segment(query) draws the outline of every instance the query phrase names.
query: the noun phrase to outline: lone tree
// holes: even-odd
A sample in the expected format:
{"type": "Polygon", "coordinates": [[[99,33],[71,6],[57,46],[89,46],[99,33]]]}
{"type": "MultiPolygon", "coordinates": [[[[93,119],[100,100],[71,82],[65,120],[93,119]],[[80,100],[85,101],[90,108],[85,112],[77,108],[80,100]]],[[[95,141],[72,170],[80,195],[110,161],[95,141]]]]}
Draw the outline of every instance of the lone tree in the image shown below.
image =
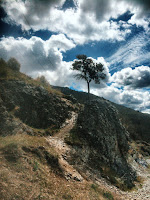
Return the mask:
{"type": "Polygon", "coordinates": [[[76,70],[81,72],[75,75],[76,79],[81,80],[79,79],[83,79],[87,82],[88,90],[88,95],[89,97],[90,89],[90,83],[92,80],[96,83],[94,84],[100,84],[100,81],[106,78],[106,74],[102,71],[104,71],[104,67],[102,63],[95,63],[92,58],[89,58],[85,55],[78,55],[75,57],[79,60],[75,60],[75,62],[71,65],[73,66],[72,70],[76,70]]]}

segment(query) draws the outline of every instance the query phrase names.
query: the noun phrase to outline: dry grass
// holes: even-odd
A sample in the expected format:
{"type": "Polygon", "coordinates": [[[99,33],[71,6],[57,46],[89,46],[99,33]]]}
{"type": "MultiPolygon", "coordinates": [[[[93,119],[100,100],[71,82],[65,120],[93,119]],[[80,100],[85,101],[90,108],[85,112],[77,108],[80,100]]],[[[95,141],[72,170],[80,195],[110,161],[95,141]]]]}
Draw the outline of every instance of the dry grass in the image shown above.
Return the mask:
{"type": "Polygon", "coordinates": [[[29,84],[37,87],[41,86],[45,88],[49,93],[52,93],[59,96],[63,96],[63,94],[58,90],[52,88],[48,82],[42,82],[40,78],[34,79],[33,79],[30,77],[18,71],[15,71],[8,67],[7,63],[5,63],[0,60],[0,80],[16,80],[16,81],[18,80],[23,81],[27,84],[29,84]]]}
{"type": "Polygon", "coordinates": [[[87,181],[79,182],[71,180],[67,181],[61,174],[57,173],[53,167],[47,163],[45,159],[42,155],[40,159],[39,155],[32,152],[23,150],[25,147],[31,149],[35,149],[41,147],[55,157],[57,157],[56,153],[48,144],[44,138],[35,136],[23,135],[11,135],[13,136],[0,137],[0,174],[0,194],[1,200],[8,200],[12,199],[26,200],[43,199],[52,200],[50,199],[62,200],[64,199],[69,200],[73,199],[74,200],[100,200],[112,198],[111,194],[105,190],[102,190],[99,186],[95,186],[91,181],[87,181]]]}

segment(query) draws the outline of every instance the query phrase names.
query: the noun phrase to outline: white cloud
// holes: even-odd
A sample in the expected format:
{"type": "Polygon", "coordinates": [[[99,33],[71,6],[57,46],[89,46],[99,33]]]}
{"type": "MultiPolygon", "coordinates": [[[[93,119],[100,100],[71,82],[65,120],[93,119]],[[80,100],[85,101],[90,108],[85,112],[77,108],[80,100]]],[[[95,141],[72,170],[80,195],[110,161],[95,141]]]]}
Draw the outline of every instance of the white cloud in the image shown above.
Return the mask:
{"type": "Polygon", "coordinates": [[[131,89],[129,90],[125,88],[121,89],[116,88],[113,84],[110,86],[108,86],[103,89],[96,89],[94,88],[90,91],[95,95],[103,97],[115,103],[120,104],[133,109],[141,111],[141,112],[150,113],[149,111],[150,107],[150,92],[142,90],[143,89],[137,90],[133,90],[131,89]]]}
{"type": "Polygon", "coordinates": [[[150,39],[149,34],[139,33],[141,34],[137,35],[130,40],[124,45],[119,48],[112,56],[107,59],[110,64],[110,70],[118,70],[127,67],[131,67],[139,65],[143,65],[142,64],[150,61],[150,53],[147,49],[147,45],[150,43],[150,39]]]}
{"type": "Polygon", "coordinates": [[[15,57],[21,64],[21,68],[22,72],[29,73],[33,71],[51,70],[52,71],[56,69],[61,65],[63,57],[61,51],[65,51],[75,46],[73,42],[65,37],[64,35],[60,34],[58,35],[52,36],[49,40],[45,41],[38,37],[33,36],[28,40],[24,38],[19,38],[15,39],[14,37],[4,38],[0,41],[0,57],[5,58],[3,59],[7,60],[11,57],[15,57]]]}
{"type": "MultiPolygon", "coordinates": [[[[24,1],[20,0],[16,1],[12,0],[6,0],[3,5],[8,15],[8,21],[10,20],[14,22],[19,25],[21,25],[23,29],[28,30],[32,29],[36,31],[41,29],[45,30],[49,30],[54,32],[66,34],[70,38],[74,40],[76,44],[83,44],[90,41],[111,40],[123,40],[126,35],[130,33],[130,27],[128,23],[124,23],[124,31],[120,31],[120,24],[109,20],[112,18],[116,18],[124,13],[129,10],[133,13],[133,16],[129,23],[140,25],[146,27],[148,23],[142,15],[136,20],[137,16],[141,11],[141,5],[137,4],[136,9],[135,8],[135,4],[131,3],[131,1],[120,0],[97,0],[93,1],[89,0],[82,0],[78,1],[76,9],[70,9],[64,10],[60,9],[63,4],[66,0],[55,0],[47,1],[49,0],[39,1],[34,0],[32,1],[28,0],[24,1]]],[[[146,7],[142,7],[142,11],[143,9],[146,7]]]]}
{"type": "Polygon", "coordinates": [[[141,66],[139,67],[134,68],[136,69],[129,68],[129,67],[122,70],[114,73],[112,77],[112,81],[114,81],[118,87],[123,86],[125,86],[129,88],[140,88],[149,87],[150,85],[150,67],[146,66],[141,66]]]}
{"type": "Polygon", "coordinates": [[[67,39],[65,35],[64,34],[60,34],[58,35],[52,35],[51,37],[47,43],[47,48],[51,47],[59,49],[59,50],[64,52],[75,47],[75,45],[72,40],[67,39]]]}
{"type": "Polygon", "coordinates": [[[72,62],[68,62],[62,61],[59,67],[56,69],[52,71],[48,70],[38,72],[38,71],[33,72],[31,73],[32,77],[36,77],[44,75],[47,80],[48,80],[51,85],[61,86],[65,87],[69,87],[72,83],[73,82],[75,81],[73,76],[74,72],[70,69],[72,65],[72,62]]]}

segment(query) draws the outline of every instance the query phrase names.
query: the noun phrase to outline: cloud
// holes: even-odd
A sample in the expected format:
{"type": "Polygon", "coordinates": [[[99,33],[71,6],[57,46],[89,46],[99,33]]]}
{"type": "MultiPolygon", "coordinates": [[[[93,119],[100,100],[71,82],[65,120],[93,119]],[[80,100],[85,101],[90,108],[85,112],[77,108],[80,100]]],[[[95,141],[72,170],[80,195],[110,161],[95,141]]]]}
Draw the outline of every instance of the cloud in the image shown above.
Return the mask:
{"type": "MultiPolygon", "coordinates": [[[[109,0],[94,0],[96,1],[84,0],[76,1],[76,9],[72,8],[63,10],[62,7],[66,0],[56,0],[50,1],[46,0],[42,1],[38,0],[39,1],[33,0],[34,1],[26,0],[27,1],[20,0],[16,1],[12,0],[7,0],[3,2],[3,6],[7,14],[7,22],[12,23],[16,23],[17,25],[21,25],[22,29],[26,30],[30,30],[31,28],[35,31],[42,30],[48,30],[53,32],[65,34],[70,38],[77,44],[83,44],[90,41],[111,40],[124,40],[125,36],[130,33],[130,26],[126,26],[126,24],[129,25],[128,23],[124,24],[124,32],[120,28],[121,24],[115,22],[109,19],[118,17],[129,10],[133,11],[133,15],[139,11],[137,10],[133,10],[134,6],[129,2],[121,0],[120,1],[116,0],[113,1],[109,0]]],[[[134,22],[132,18],[132,25],[134,22]]],[[[148,23],[145,20],[144,23],[148,23]]],[[[134,23],[138,22],[139,20],[134,23]]]]}
{"type": "Polygon", "coordinates": [[[92,88],[91,92],[96,95],[99,96],[103,97],[115,103],[120,104],[127,107],[137,110],[138,110],[145,113],[150,113],[150,100],[149,102],[150,96],[150,92],[148,91],[144,91],[143,89],[135,90],[131,89],[129,90],[126,88],[120,89],[116,88],[113,84],[111,85],[101,89],[92,88]]]}
{"type": "Polygon", "coordinates": [[[65,51],[75,46],[73,42],[65,37],[64,35],[60,34],[58,35],[52,36],[49,40],[45,41],[38,37],[33,36],[28,40],[24,38],[19,38],[15,39],[14,37],[3,38],[0,42],[0,57],[5,58],[3,59],[7,60],[11,57],[15,57],[21,64],[21,68],[22,72],[29,73],[33,71],[39,71],[50,70],[52,71],[56,69],[61,65],[63,57],[62,55],[62,51],[65,51]]]}
{"type": "Polygon", "coordinates": [[[35,78],[39,76],[45,76],[45,77],[49,82],[52,85],[67,87],[69,87],[75,80],[73,74],[74,76],[74,72],[71,70],[70,69],[72,65],[72,62],[68,62],[62,61],[59,67],[52,71],[48,70],[40,71],[35,71],[31,73],[31,76],[35,78]]]}
{"type": "Polygon", "coordinates": [[[111,18],[116,18],[124,13],[129,9],[129,5],[124,1],[110,0],[97,0],[93,1],[89,0],[81,0],[80,7],[83,13],[92,14],[94,15],[97,21],[102,21],[106,20],[107,21],[111,18]]]}
{"type": "Polygon", "coordinates": [[[129,67],[117,72],[113,74],[112,79],[112,81],[114,81],[118,87],[122,86],[126,86],[130,88],[140,88],[149,87],[150,85],[150,67],[146,66],[141,66],[139,67],[135,67],[137,68],[133,69],[129,67]]]}
{"type": "Polygon", "coordinates": [[[66,52],[66,51],[71,49],[75,47],[76,46],[73,42],[72,40],[67,39],[65,35],[63,34],[59,34],[57,35],[52,35],[48,42],[47,41],[47,45],[58,49],[61,51],[66,52]]]}
{"type": "Polygon", "coordinates": [[[124,45],[119,48],[112,56],[107,59],[107,60],[110,64],[110,71],[115,71],[126,67],[130,67],[130,66],[134,67],[138,65],[142,65],[144,63],[150,63],[150,53],[147,47],[148,44],[150,44],[150,39],[149,34],[141,33],[135,36],[131,39],[124,45]]]}
{"type": "Polygon", "coordinates": [[[36,30],[36,28],[39,24],[41,27],[41,28],[45,28],[46,23],[51,22],[50,18],[52,10],[55,8],[61,7],[65,1],[66,0],[31,0],[25,0],[27,1],[19,0],[16,1],[12,0],[5,0],[7,1],[2,1],[2,5],[6,12],[8,16],[6,19],[8,21],[13,21],[17,24],[22,26],[22,28],[26,30],[30,30],[32,28],[36,30]]]}

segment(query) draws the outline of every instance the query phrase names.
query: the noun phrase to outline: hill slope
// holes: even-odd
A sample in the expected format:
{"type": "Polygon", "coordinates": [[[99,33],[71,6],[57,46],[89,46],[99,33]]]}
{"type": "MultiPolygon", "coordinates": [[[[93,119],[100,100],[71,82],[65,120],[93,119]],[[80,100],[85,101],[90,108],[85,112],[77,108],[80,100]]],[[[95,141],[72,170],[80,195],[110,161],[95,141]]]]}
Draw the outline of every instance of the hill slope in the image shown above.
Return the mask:
{"type": "MultiPolygon", "coordinates": [[[[139,144],[133,141],[133,135],[139,134],[137,132],[129,133],[120,121],[121,111],[119,113],[113,104],[102,98],[91,95],[91,102],[86,102],[87,94],[73,91],[65,88],[61,88],[61,93],[53,89],[44,81],[34,80],[18,71],[14,71],[7,63],[1,60],[0,65],[0,149],[1,163],[0,176],[1,180],[0,187],[0,195],[2,199],[86,199],[128,199],[129,194],[118,189],[127,190],[133,187],[139,179],[137,173],[137,166],[144,167],[147,169],[148,165],[143,156],[149,156],[149,146],[147,138],[145,137],[146,145],[143,141],[143,136],[139,144]]],[[[128,110],[126,116],[128,119],[128,110]]],[[[132,126],[135,127],[133,122],[132,126]]]]}
{"type": "MultiPolygon", "coordinates": [[[[148,114],[141,113],[132,109],[116,104],[97,96],[90,94],[90,99],[93,100],[98,100],[102,101],[103,100],[106,102],[110,102],[118,111],[120,120],[121,120],[126,129],[130,134],[130,136],[132,139],[138,141],[136,140],[144,141],[150,143],[150,136],[149,132],[150,128],[150,115],[148,114]]],[[[79,92],[72,90],[68,88],[62,87],[53,87],[59,90],[64,94],[67,96],[65,97],[69,99],[73,102],[76,100],[81,103],[83,104],[87,102],[88,98],[88,94],[84,92],[79,92]]]]}

